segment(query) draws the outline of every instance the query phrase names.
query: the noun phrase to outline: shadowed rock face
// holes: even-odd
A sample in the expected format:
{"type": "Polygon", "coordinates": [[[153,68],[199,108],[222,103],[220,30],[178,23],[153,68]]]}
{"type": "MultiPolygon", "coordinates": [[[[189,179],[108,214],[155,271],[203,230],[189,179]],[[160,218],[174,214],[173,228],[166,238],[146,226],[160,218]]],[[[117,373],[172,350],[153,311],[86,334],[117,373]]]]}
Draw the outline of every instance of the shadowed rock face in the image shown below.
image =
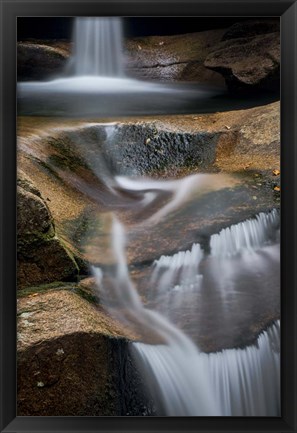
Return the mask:
{"type": "Polygon", "coordinates": [[[249,20],[232,25],[224,34],[222,38],[223,41],[233,39],[244,37],[251,37],[259,35],[263,35],[265,34],[279,32],[280,30],[280,23],[279,19],[261,20],[249,20]]]}
{"type": "Polygon", "coordinates": [[[142,391],[143,385],[129,354],[128,342],[124,330],[101,310],[64,288],[44,293],[34,292],[18,301],[18,416],[93,416],[150,415],[152,410],[149,401],[142,391]]]}
{"type": "Polygon", "coordinates": [[[69,54],[69,44],[65,44],[52,41],[47,43],[43,42],[19,42],[17,48],[17,64],[18,66],[17,71],[18,81],[37,80],[43,80],[55,77],[62,73],[63,73],[69,54]]]}
{"type": "Polygon", "coordinates": [[[149,80],[168,81],[192,81],[219,85],[223,85],[220,75],[214,72],[211,72],[204,67],[203,63],[208,54],[211,52],[212,46],[216,45],[220,40],[225,30],[220,29],[209,31],[171,36],[157,36],[137,38],[127,40],[125,47],[125,57],[127,74],[136,78],[140,78],[149,80]]]}
{"type": "Polygon", "coordinates": [[[60,241],[55,235],[55,230],[53,218],[48,207],[42,198],[40,193],[32,183],[23,179],[18,182],[19,184],[17,194],[17,210],[18,214],[17,227],[18,278],[18,289],[29,286],[60,280],[73,280],[78,272],[78,267],[71,255],[62,245],[60,241]]]}
{"type": "Polygon", "coordinates": [[[223,37],[221,42],[212,48],[212,52],[207,57],[204,63],[206,67],[214,71],[221,73],[225,79],[229,91],[236,94],[247,93],[253,91],[268,90],[278,93],[280,84],[280,38],[279,25],[276,21],[268,22],[252,22],[240,23],[236,24],[227,31],[223,37]]]}

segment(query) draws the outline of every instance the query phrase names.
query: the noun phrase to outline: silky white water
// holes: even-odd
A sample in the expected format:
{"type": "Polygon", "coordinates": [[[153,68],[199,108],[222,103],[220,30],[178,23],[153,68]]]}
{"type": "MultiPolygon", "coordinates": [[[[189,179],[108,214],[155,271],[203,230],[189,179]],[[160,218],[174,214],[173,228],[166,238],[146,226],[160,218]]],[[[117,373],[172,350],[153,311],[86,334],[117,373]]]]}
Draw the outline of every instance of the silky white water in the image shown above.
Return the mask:
{"type": "MultiPolygon", "coordinates": [[[[196,241],[190,249],[159,257],[151,266],[150,285],[154,306],[145,307],[138,291],[131,279],[125,255],[126,235],[124,226],[115,218],[112,225],[112,248],[116,267],[112,270],[93,268],[101,303],[125,324],[132,325],[144,336],[141,342],[131,343],[131,350],[154,401],[158,414],[172,416],[280,416],[280,386],[279,321],[260,335],[253,345],[240,349],[227,349],[207,354],[202,352],[190,329],[181,326],[183,320],[198,328],[208,320],[201,319],[203,309],[212,308],[217,316],[218,335],[222,338],[226,332],[233,330],[241,321],[231,316],[235,311],[240,317],[247,290],[239,287],[251,285],[260,292],[270,275],[279,268],[279,243],[274,235],[279,222],[277,212],[273,211],[223,230],[210,238],[210,255],[196,241]],[[206,301],[199,311],[196,304],[202,300],[206,301]],[[210,293],[211,306],[205,293],[210,293]]],[[[26,114],[99,115],[138,114],[180,112],[184,109],[206,112],[207,103],[218,91],[196,85],[194,89],[181,85],[171,86],[125,78],[122,60],[122,34],[120,21],[113,18],[78,18],[75,23],[74,48],[68,69],[72,76],[57,77],[49,82],[18,83],[19,100],[26,114]]],[[[146,228],[153,231],[156,225],[179,210],[195,194],[218,190],[228,186],[222,176],[196,175],[173,181],[139,180],[120,176],[110,177],[107,169],[104,178],[97,166],[93,173],[100,172],[101,179],[111,195],[115,207],[146,210],[153,205],[157,208],[142,222],[146,228]],[[132,195],[128,201],[126,192],[132,195]]],[[[257,296],[243,313],[252,315],[258,301],[257,296]]],[[[92,194],[81,181],[83,193],[92,194]]],[[[101,194],[100,199],[104,203],[105,196],[101,194]]]]}
{"type": "Polygon", "coordinates": [[[258,214],[256,217],[222,230],[219,234],[215,234],[211,236],[210,244],[212,257],[228,257],[239,253],[245,250],[252,252],[262,246],[269,243],[269,236],[275,235],[275,231],[279,224],[279,214],[275,209],[266,214],[262,213],[258,214]]]}
{"type": "MultiPolygon", "coordinates": [[[[101,271],[95,268],[94,273],[97,280],[101,298],[107,307],[111,307],[113,314],[115,303],[118,310],[117,316],[126,323],[137,323],[157,338],[161,339],[162,343],[149,344],[140,342],[134,343],[130,346],[134,357],[154,400],[158,414],[170,416],[280,416],[280,325],[278,321],[259,336],[256,344],[242,349],[229,349],[210,354],[202,353],[186,334],[171,323],[165,316],[144,307],[135,286],[131,281],[125,255],[126,236],[124,226],[114,218],[112,229],[112,245],[116,263],[116,271],[108,288],[104,286],[101,271]]],[[[209,256],[205,255],[199,244],[194,244],[190,250],[178,252],[172,256],[163,256],[154,262],[152,272],[152,289],[159,293],[177,291],[185,298],[190,287],[193,292],[200,291],[204,276],[200,266],[204,260],[218,260],[213,256],[219,245],[223,252],[229,251],[225,244],[229,245],[230,239],[223,236],[220,240],[216,239],[215,245],[211,239],[212,248],[209,256]]],[[[253,257],[264,249],[274,248],[274,240],[269,237],[276,229],[279,217],[276,211],[258,215],[252,225],[250,220],[230,228],[230,233],[235,233],[237,241],[237,253],[243,261],[247,252],[253,257]],[[255,242],[253,247],[251,239],[255,242]],[[257,233],[256,239],[253,232],[257,233]]],[[[133,188],[133,183],[117,179],[122,186],[133,188]]],[[[227,254],[226,261],[232,261],[234,256],[227,254]]],[[[277,253],[274,249],[272,255],[277,262],[277,253]]],[[[223,271],[220,277],[225,278],[223,271]]],[[[167,188],[173,187],[168,183],[167,188]]]]}
{"type": "MultiPolygon", "coordinates": [[[[126,251],[130,240],[139,228],[144,229],[145,239],[141,247],[145,248],[145,244],[156,230],[190,203],[194,218],[203,198],[208,203],[207,194],[224,195],[224,190],[234,186],[234,179],[229,176],[214,174],[196,174],[182,179],[168,180],[112,176],[103,160],[81,153],[93,172],[97,174],[108,193],[100,195],[98,189],[88,190],[81,183],[80,190],[95,200],[102,199],[99,206],[111,204],[110,209],[130,222],[126,227],[115,218],[110,229],[113,260],[105,267],[92,269],[97,281],[100,303],[110,311],[124,326],[131,327],[139,337],[139,342],[131,344],[131,349],[143,378],[152,395],[158,414],[173,416],[280,416],[279,367],[279,322],[258,337],[258,329],[263,329],[262,323],[268,323],[266,316],[279,317],[273,305],[279,302],[278,295],[275,303],[271,302],[271,293],[278,287],[280,258],[278,237],[279,213],[274,210],[238,224],[211,236],[209,250],[196,241],[189,249],[179,250],[172,254],[163,254],[156,258],[146,272],[148,291],[144,293],[141,286],[132,281],[133,276],[127,264],[126,251]],[[127,209],[131,215],[142,211],[142,218],[132,224],[126,213],[127,209]],[[255,333],[248,331],[240,335],[243,328],[256,327],[255,333]],[[259,308],[260,304],[272,303],[273,308],[259,308]]],[[[107,146],[114,138],[114,128],[112,124],[107,127],[107,146]]],[[[163,247],[161,237],[155,248],[156,255],[163,247]]],[[[180,235],[174,225],[173,237],[180,235]]],[[[203,219],[210,216],[208,208],[203,219]]],[[[76,178],[73,185],[80,187],[76,178]]],[[[100,236],[99,241],[104,242],[104,238],[100,236]]],[[[104,243],[104,254],[107,249],[104,243]]]]}
{"type": "MultiPolygon", "coordinates": [[[[210,384],[211,378],[197,361],[199,350],[189,338],[159,314],[143,307],[139,296],[130,278],[125,257],[125,245],[126,241],[124,227],[118,220],[114,218],[112,232],[112,244],[116,262],[116,272],[112,290],[104,288],[101,272],[95,268],[93,272],[107,305],[111,305],[116,299],[122,311],[122,320],[125,316],[129,321],[134,320],[144,326],[147,330],[151,330],[165,342],[160,346],[148,346],[148,351],[153,347],[158,352],[152,351],[153,356],[146,359],[143,364],[148,367],[145,372],[146,379],[151,369],[157,368],[158,373],[164,374],[164,381],[155,380],[153,394],[159,405],[159,410],[164,410],[166,415],[186,416],[187,415],[214,416],[223,414],[220,405],[220,401],[216,397],[210,384]],[[160,357],[166,357],[168,362],[165,366],[160,357]]],[[[136,352],[145,352],[145,346],[137,343],[132,345],[136,352]]]]}
{"type": "Polygon", "coordinates": [[[184,290],[187,288],[192,289],[200,287],[201,278],[203,277],[198,272],[200,262],[203,258],[204,253],[199,244],[193,244],[192,250],[182,251],[172,256],[163,256],[154,262],[154,270],[152,276],[151,283],[152,287],[156,287],[159,292],[168,290],[172,288],[175,290],[184,290]],[[179,284],[173,284],[178,279],[179,284]]]}
{"type": "Polygon", "coordinates": [[[102,17],[98,18],[92,17],[81,17],[75,19],[74,38],[74,53],[72,59],[74,74],[78,76],[92,75],[99,76],[119,77],[123,75],[122,43],[123,39],[122,32],[122,23],[120,18],[116,17],[102,17]]]}
{"type": "MultiPolygon", "coordinates": [[[[215,404],[221,409],[214,415],[233,416],[280,416],[280,355],[279,351],[280,335],[280,326],[278,322],[265,332],[260,335],[255,346],[251,346],[244,349],[231,349],[216,353],[209,354],[201,353],[191,354],[183,352],[173,345],[149,345],[141,343],[134,343],[133,345],[139,365],[145,372],[152,394],[157,396],[164,415],[201,415],[198,406],[193,398],[195,398],[195,391],[203,395],[204,390],[201,386],[200,378],[197,372],[202,372],[215,399],[209,404],[215,404]]],[[[203,416],[208,414],[202,412],[203,416]]]]}

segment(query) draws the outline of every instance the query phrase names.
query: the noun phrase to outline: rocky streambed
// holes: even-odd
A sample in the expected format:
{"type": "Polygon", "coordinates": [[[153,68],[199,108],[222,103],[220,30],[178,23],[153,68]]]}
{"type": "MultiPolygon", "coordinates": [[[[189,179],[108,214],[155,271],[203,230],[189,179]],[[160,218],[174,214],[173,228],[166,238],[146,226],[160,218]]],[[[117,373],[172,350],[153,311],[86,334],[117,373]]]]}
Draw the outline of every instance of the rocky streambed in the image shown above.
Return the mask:
{"type": "MultiPolygon", "coordinates": [[[[149,396],[145,394],[142,383],[129,354],[128,341],[144,339],[142,334],[119,323],[100,307],[100,297],[90,276],[89,264],[94,264],[103,268],[112,266],[110,247],[111,212],[120,212],[129,230],[141,215],[134,215],[126,204],[133,203],[133,197],[119,189],[117,201],[110,194],[105,181],[111,170],[119,176],[146,177],[176,179],[190,174],[205,173],[218,174],[219,185],[205,191],[199,202],[199,208],[194,206],[195,218],[187,221],[193,205],[189,201],[185,212],[176,212],[151,232],[142,227],[130,233],[127,257],[132,279],[139,288],[143,301],[149,305],[149,297],[145,288],[151,264],[163,254],[172,254],[190,248],[193,242],[199,242],[207,251],[210,236],[224,228],[280,206],[280,169],[279,102],[245,110],[209,114],[131,118],[80,121],[64,119],[20,117],[18,124],[18,386],[18,415],[149,415],[155,413],[149,396]],[[209,202],[212,209],[209,215],[209,202]]],[[[211,327],[208,315],[201,314],[200,330],[195,337],[202,350],[209,352],[252,344],[260,333],[279,317],[279,294],[272,290],[265,306],[262,299],[257,301],[261,306],[257,315],[243,314],[239,327],[228,331],[228,338],[222,338],[219,315],[215,326],[211,327]]],[[[211,303],[220,302],[214,297],[204,302],[204,311],[208,311],[211,303]]],[[[180,317],[180,325],[187,328],[187,323],[180,317]]],[[[239,308],[245,309],[244,302],[239,308]]]]}
{"type": "MultiPolygon", "coordinates": [[[[182,309],[178,292],[161,294],[160,313],[166,315],[167,306],[171,308],[170,319],[196,341],[202,352],[211,353],[255,344],[260,333],[280,318],[280,293],[273,281],[278,280],[279,265],[269,268],[261,290],[257,290],[261,272],[254,272],[255,287],[251,287],[247,269],[235,292],[216,291],[212,273],[208,271],[211,236],[233,225],[280,207],[280,117],[279,90],[280,54],[278,19],[242,21],[230,27],[183,35],[128,38],[124,44],[125,77],[147,81],[175,84],[181,97],[195,89],[187,114],[140,115],[143,99],[135,101],[129,117],[97,118],[98,95],[93,94],[91,116],[55,117],[55,99],[51,108],[46,93],[40,101],[39,91],[31,117],[32,101],[29,97],[29,110],[20,108],[18,119],[17,241],[18,323],[18,415],[23,416],[144,416],[155,415],[155,408],[129,351],[131,341],[159,342],[149,332],[119,320],[103,307],[102,295],[89,267],[96,266],[112,275],[115,265],[110,243],[113,215],[119,215],[126,227],[128,242],[126,253],[130,277],[146,308],[157,308],[150,283],[155,264],[162,256],[171,257],[182,251],[191,250],[193,244],[199,244],[206,254],[201,263],[205,285],[197,296],[190,293],[182,309]],[[153,200],[157,188],[146,180],[173,180],[197,175],[214,175],[201,190],[189,196],[183,207],[175,209],[153,226],[140,223],[156,214],[170,201],[171,192],[164,190],[153,200]],[[215,90],[217,97],[203,100],[199,85],[215,90]],[[137,182],[144,184],[144,192],[137,188],[137,182]],[[146,200],[151,201],[150,206],[139,206],[146,200]]],[[[18,81],[50,80],[71,75],[70,55],[74,46],[67,40],[25,40],[18,42],[18,81]]],[[[111,110],[117,102],[122,114],[121,97],[110,100],[111,110]]],[[[163,112],[177,112],[168,102],[163,112]]],[[[226,270],[217,261],[217,267],[223,275],[226,270]]],[[[263,252],[263,261],[268,260],[270,252],[263,252]]],[[[66,112],[74,103],[70,97],[66,112]]],[[[59,105],[65,95],[59,95],[59,105]]]]}

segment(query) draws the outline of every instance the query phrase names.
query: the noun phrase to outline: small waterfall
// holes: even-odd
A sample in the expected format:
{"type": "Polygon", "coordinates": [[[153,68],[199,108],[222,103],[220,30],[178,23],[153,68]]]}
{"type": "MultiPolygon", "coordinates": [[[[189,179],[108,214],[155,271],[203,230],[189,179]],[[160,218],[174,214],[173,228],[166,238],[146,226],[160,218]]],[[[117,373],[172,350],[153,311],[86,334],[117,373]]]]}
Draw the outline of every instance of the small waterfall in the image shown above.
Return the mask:
{"type": "Polygon", "coordinates": [[[228,257],[233,256],[245,250],[248,251],[253,251],[269,243],[279,224],[279,212],[275,209],[268,213],[261,213],[257,215],[255,219],[250,219],[222,230],[219,234],[215,234],[211,236],[210,244],[211,250],[211,255],[215,257],[228,257]]]}
{"type": "Polygon", "coordinates": [[[132,352],[154,399],[157,404],[158,415],[177,416],[216,416],[225,415],[222,409],[220,399],[211,385],[212,381],[212,372],[210,368],[206,368],[207,364],[204,357],[187,337],[184,334],[181,341],[169,339],[166,345],[149,345],[141,343],[132,343],[132,352]]]}
{"type": "MultiPolygon", "coordinates": [[[[151,344],[140,342],[131,343],[131,350],[154,400],[159,415],[176,416],[280,416],[280,322],[276,323],[260,335],[254,345],[241,349],[230,349],[208,354],[202,353],[187,335],[181,331],[160,314],[144,307],[135,287],[130,279],[125,256],[125,246],[126,240],[124,228],[118,220],[114,219],[112,230],[112,243],[116,264],[116,272],[111,275],[112,287],[105,287],[102,281],[102,273],[94,268],[94,274],[97,279],[100,294],[106,305],[114,312],[112,305],[116,304],[121,319],[126,319],[126,322],[136,324],[155,335],[163,343],[151,344]]],[[[194,244],[191,250],[178,253],[171,257],[163,256],[154,263],[154,280],[156,285],[161,288],[160,281],[166,274],[166,280],[172,280],[172,274],[179,270],[181,276],[185,273],[192,277],[198,273],[200,263],[204,256],[199,244],[194,244]]],[[[253,236],[254,225],[247,224],[251,231],[247,230],[244,222],[241,226],[246,234],[242,245],[252,247],[251,243],[257,240],[253,245],[257,247],[262,243],[266,243],[265,236],[270,236],[271,225],[276,228],[278,216],[274,210],[269,215],[261,214],[255,219],[259,238],[253,236]],[[266,233],[259,233],[257,223],[266,233]]]]}
{"type": "Polygon", "coordinates": [[[157,282],[158,291],[163,291],[173,289],[177,290],[181,288],[186,289],[193,289],[199,287],[202,277],[198,272],[199,264],[203,258],[204,254],[199,244],[193,244],[192,250],[182,251],[172,256],[162,256],[154,262],[154,269],[151,284],[153,288],[157,282]]]}
{"type": "Polygon", "coordinates": [[[278,321],[260,335],[255,345],[242,349],[232,349],[207,355],[203,354],[205,365],[205,369],[211,369],[212,385],[215,391],[220,397],[222,408],[224,415],[241,416],[280,416],[280,322],[278,321]]]}
{"type": "Polygon", "coordinates": [[[121,319],[126,319],[143,326],[146,330],[150,330],[162,340],[165,344],[153,346],[140,343],[132,343],[132,351],[139,362],[138,353],[145,352],[145,347],[153,357],[143,358],[145,366],[144,379],[149,379],[148,371],[156,369],[167,379],[155,382],[155,388],[152,392],[154,398],[158,405],[158,410],[164,411],[164,415],[187,416],[216,416],[222,414],[219,400],[210,385],[211,379],[198,362],[196,363],[199,351],[193,342],[183,333],[159,314],[144,307],[136,290],[130,278],[125,256],[125,248],[126,238],[124,228],[120,222],[114,218],[112,230],[112,244],[114,255],[116,259],[116,277],[112,278],[113,284],[112,289],[104,287],[102,283],[102,273],[94,267],[93,272],[100,290],[100,294],[105,299],[105,303],[108,308],[116,301],[118,306],[122,311],[121,319]],[[158,355],[154,355],[155,351],[162,354],[163,362],[158,355]]]}
{"type": "Polygon", "coordinates": [[[231,349],[216,353],[209,354],[199,353],[182,353],[181,348],[174,346],[157,345],[153,346],[140,343],[133,344],[138,363],[145,371],[147,382],[153,395],[159,396],[159,403],[166,415],[199,415],[199,405],[192,399],[196,397],[192,392],[194,388],[198,393],[203,394],[204,390],[196,375],[198,371],[203,372],[204,377],[220,405],[221,414],[217,411],[216,415],[231,416],[280,416],[280,358],[279,354],[280,334],[280,325],[277,321],[273,326],[259,336],[256,345],[241,349],[231,349]],[[186,373],[190,371],[190,376],[186,373]]]}
{"type": "Polygon", "coordinates": [[[81,17],[75,19],[74,38],[74,54],[71,60],[74,67],[74,74],[78,76],[92,75],[96,76],[117,77],[123,76],[122,40],[122,26],[120,18],[114,17],[110,18],[104,17],[99,18],[87,17],[81,17]]]}
{"type": "Polygon", "coordinates": [[[31,81],[18,83],[18,114],[33,115],[76,117],[80,116],[93,118],[134,115],[165,114],[178,114],[200,110],[204,113],[207,105],[209,112],[213,96],[222,93],[220,90],[204,84],[192,86],[182,83],[166,83],[136,79],[125,75],[123,45],[122,19],[117,17],[78,17],[74,19],[73,40],[73,51],[61,76],[54,76],[48,81],[31,81]]]}

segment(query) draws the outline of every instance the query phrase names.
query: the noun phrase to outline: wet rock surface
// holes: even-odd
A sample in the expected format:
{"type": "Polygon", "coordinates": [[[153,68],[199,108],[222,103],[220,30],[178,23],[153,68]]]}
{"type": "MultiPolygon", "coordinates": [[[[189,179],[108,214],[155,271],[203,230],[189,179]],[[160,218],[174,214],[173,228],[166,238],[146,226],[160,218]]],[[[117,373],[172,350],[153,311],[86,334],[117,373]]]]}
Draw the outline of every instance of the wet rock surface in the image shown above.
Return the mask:
{"type": "MultiPolygon", "coordinates": [[[[71,122],[55,130],[43,123],[19,140],[19,166],[34,176],[34,181],[44,196],[55,220],[56,230],[77,257],[98,264],[110,261],[109,247],[110,211],[121,211],[125,222],[129,225],[135,218],[132,214],[133,207],[141,197],[137,193],[130,194],[119,191],[117,197],[113,196],[104,185],[104,180],[110,170],[119,175],[151,175],[164,179],[176,178],[195,173],[231,173],[235,175],[234,181],[237,185],[227,185],[223,192],[211,192],[211,210],[208,203],[210,195],[188,204],[187,210],[191,216],[195,211],[197,216],[190,224],[187,212],[178,213],[168,218],[148,235],[145,226],[130,234],[129,261],[137,263],[154,260],[159,252],[168,254],[188,247],[193,240],[205,243],[210,235],[229,225],[243,220],[261,211],[266,211],[279,206],[279,192],[274,189],[279,188],[280,180],[279,171],[280,167],[279,102],[265,106],[240,111],[192,116],[168,116],[153,120],[149,118],[141,121],[132,119],[120,120],[112,125],[96,123],[71,126],[71,122]],[[142,241],[148,246],[146,254],[142,246],[142,241]],[[39,128],[43,130],[43,137],[39,138],[39,128]]],[[[142,217],[140,212],[136,218],[140,221],[142,217]]],[[[164,196],[165,203],[169,197],[164,196]]]]}
{"type": "MultiPolygon", "coordinates": [[[[193,81],[201,83],[210,83],[215,85],[224,86],[224,81],[220,75],[206,68],[203,63],[212,46],[219,42],[224,30],[219,29],[211,31],[182,35],[126,39],[124,45],[126,74],[131,77],[148,80],[167,81],[193,81]]],[[[32,40],[18,43],[18,81],[39,80],[52,79],[59,75],[66,75],[71,73],[71,66],[68,61],[72,48],[71,44],[67,41],[32,40]]]]}
{"type": "MultiPolygon", "coordinates": [[[[114,260],[110,247],[110,231],[113,211],[117,213],[127,227],[128,233],[127,253],[130,272],[143,301],[148,308],[155,308],[150,282],[153,261],[163,254],[171,254],[188,249],[195,242],[199,242],[207,255],[209,251],[209,237],[223,228],[279,206],[279,192],[273,189],[280,184],[279,103],[233,112],[137,119],[119,119],[111,124],[94,119],[90,122],[60,119],[57,123],[51,119],[20,119],[18,147],[20,187],[33,201],[34,197],[43,221],[40,232],[54,230],[76,257],[82,259],[88,273],[88,263],[96,264],[104,270],[113,268],[114,260]],[[110,170],[118,175],[151,176],[157,179],[174,179],[191,174],[210,173],[223,176],[218,187],[189,198],[184,209],[171,214],[152,228],[140,223],[146,216],[136,204],[143,198],[136,192],[118,189],[115,197],[104,184],[110,170]],[[31,173],[31,184],[23,173],[31,173]],[[227,183],[223,185],[224,175],[227,183]]],[[[148,398],[133,392],[139,388],[132,361],[127,354],[126,336],[121,325],[108,324],[98,326],[98,319],[81,302],[76,310],[72,308],[72,299],[60,299],[61,292],[55,293],[48,287],[41,293],[30,288],[20,291],[25,314],[32,300],[36,299],[36,310],[41,314],[36,321],[36,332],[32,332],[34,325],[19,323],[20,334],[38,338],[38,341],[19,342],[20,373],[29,369],[30,375],[20,377],[21,388],[19,406],[20,414],[72,414],[93,415],[154,414],[148,398]],[[56,358],[60,348],[73,354],[61,365],[56,358]],[[55,396],[63,396],[69,388],[73,392],[61,407],[55,402],[55,396]],[[80,391],[82,406],[78,407],[76,389],[80,391]],[[42,371],[44,378],[36,381],[34,374],[42,371]],[[46,312],[53,314],[55,309],[59,316],[49,319],[46,312]],[[131,383],[134,389],[122,385],[127,382],[131,383]],[[47,334],[49,323],[53,326],[47,334]]],[[[276,265],[265,280],[267,285],[251,291],[248,275],[238,283],[238,293],[218,291],[212,283],[213,275],[205,271],[205,286],[198,294],[189,294],[183,308],[179,308],[180,299],[178,293],[166,294],[160,305],[170,307],[170,312],[159,310],[191,336],[203,351],[208,353],[255,343],[258,335],[279,317],[279,290],[275,282],[278,278],[276,265]]],[[[91,279],[62,296],[81,296],[88,301],[98,302],[98,294],[91,279]]],[[[143,338],[142,330],[135,328],[128,338],[143,338]]],[[[153,205],[156,209],[170,198],[165,194],[153,205]]],[[[25,277],[31,286],[35,283],[29,279],[33,268],[25,277]]],[[[33,218],[31,222],[33,227],[38,227],[39,222],[33,218]]],[[[34,249],[34,253],[43,256],[42,250],[34,249]]],[[[207,257],[202,264],[207,271],[207,257]]],[[[31,315],[21,319],[30,322],[31,315]]],[[[39,279],[37,284],[47,282],[39,279]]]]}
{"type": "Polygon", "coordinates": [[[126,336],[134,338],[129,332],[125,333],[123,326],[116,323],[102,311],[70,291],[65,286],[58,290],[48,290],[44,293],[32,291],[30,295],[20,298],[18,302],[18,416],[113,416],[130,415],[139,416],[152,414],[152,406],[144,392],[142,382],[129,353],[129,344],[126,336]]]}
{"type": "MultiPolygon", "coordinates": [[[[153,331],[131,321],[120,321],[121,317],[131,319],[123,304],[112,304],[118,321],[102,308],[106,301],[103,287],[114,289],[115,259],[111,247],[111,226],[114,212],[127,228],[127,258],[130,275],[144,305],[166,317],[193,339],[202,352],[209,353],[256,344],[258,335],[280,317],[279,245],[269,243],[256,253],[223,261],[210,255],[210,235],[280,205],[280,115],[278,102],[243,110],[239,106],[223,98],[216,104],[193,100],[193,114],[81,120],[58,118],[19,117],[18,160],[18,376],[18,416],[144,416],[157,415],[130,353],[131,342],[163,343],[153,331]],[[156,221],[148,219],[172,198],[172,192],[163,191],[146,207],[141,203],[157,192],[152,186],[145,193],[121,187],[112,175],[172,180],[198,174],[212,174],[214,181],[186,197],[184,204],[156,221]],[[196,290],[186,281],[186,291],[180,291],[178,271],[171,290],[160,290],[152,279],[156,261],[162,255],[172,255],[190,248],[198,242],[205,253],[200,263],[196,290]],[[89,264],[99,266],[104,273],[100,285],[91,278],[89,264]],[[83,273],[89,277],[77,282],[83,273]],[[227,111],[230,103],[234,111],[227,111]]],[[[184,35],[130,39],[125,42],[126,75],[146,80],[195,82],[211,84],[223,88],[223,80],[236,98],[246,92],[267,90],[277,92],[279,84],[279,22],[254,20],[238,23],[230,28],[184,35]]],[[[69,58],[72,47],[67,41],[29,41],[18,43],[18,80],[45,80],[71,72],[69,58]]],[[[98,106],[98,97],[93,95],[94,104],[98,106]]]]}

